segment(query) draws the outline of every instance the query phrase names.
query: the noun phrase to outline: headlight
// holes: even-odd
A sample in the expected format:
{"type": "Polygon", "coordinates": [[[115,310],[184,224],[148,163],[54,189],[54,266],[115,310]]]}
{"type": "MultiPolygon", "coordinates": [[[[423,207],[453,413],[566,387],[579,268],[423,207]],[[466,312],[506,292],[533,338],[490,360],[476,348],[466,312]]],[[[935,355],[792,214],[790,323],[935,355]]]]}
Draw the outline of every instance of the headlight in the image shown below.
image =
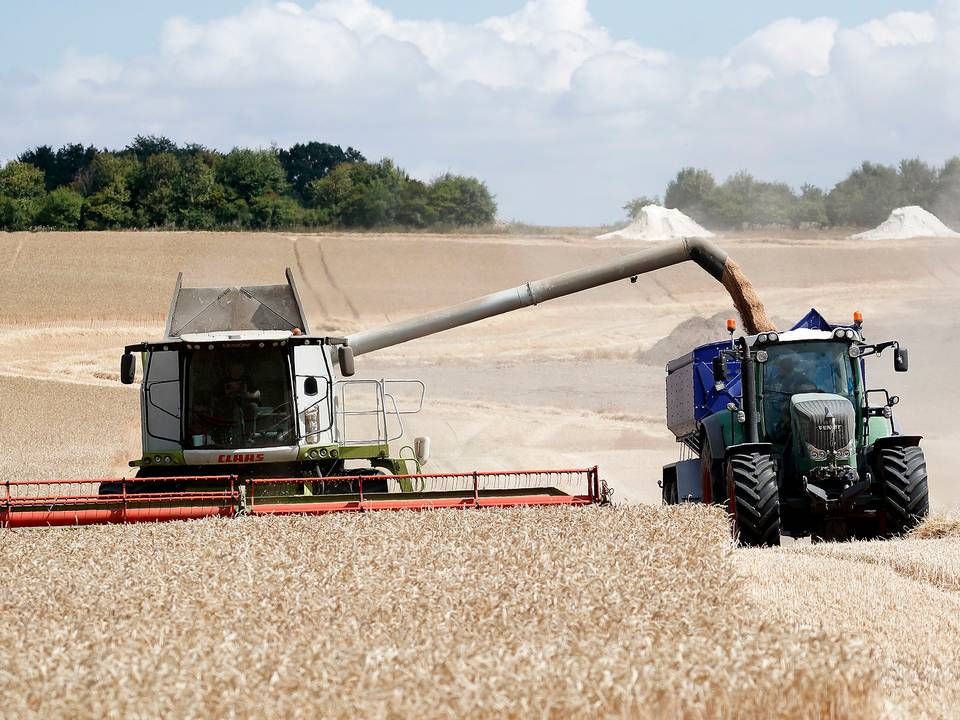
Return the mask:
{"type": "Polygon", "coordinates": [[[768,334],[768,342],[774,342],[774,343],[779,341],[779,335],[775,332],[773,332],[768,334]]]}
{"type": "Polygon", "coordinates": [[[827,452],[819,449],[808,443],[805,443],[810,459],[816,462],[821,462],[827,460],[827,452]]]}
{"type": "Polygon", "coordinates": [[[768,361],[769,357],[767,351],[761,350],[756,353],[756,361],[760,363],[764,363],[768,361]]]}
{"type": "Polygon", "coordinates": [[[856,337],[856,336],[853,330],[849,329],[848,329],[844,332],[845,336],[848,340],[853,341],[856,337]]]}
{"type": "Polygon", "coordinates": [[[860,346],[855,344],[851,344],[848,350],[849,356],[852,358],[857,358],[861,355],[862,351],[860,346]]]}
{"type": "Polygon", "coordinates": [[[845,460],[849,460],[853,453],[854,443],[852,439],[845,447],[837,450],[835,454],[837,459],[845,460]]]}
{"type": "Polygon", "coordinates": [[[761,343],[765,343],[768,341],[768,337],[769,337],[767,333],[763,333],[758,336],[758,341],[761,343]]]}

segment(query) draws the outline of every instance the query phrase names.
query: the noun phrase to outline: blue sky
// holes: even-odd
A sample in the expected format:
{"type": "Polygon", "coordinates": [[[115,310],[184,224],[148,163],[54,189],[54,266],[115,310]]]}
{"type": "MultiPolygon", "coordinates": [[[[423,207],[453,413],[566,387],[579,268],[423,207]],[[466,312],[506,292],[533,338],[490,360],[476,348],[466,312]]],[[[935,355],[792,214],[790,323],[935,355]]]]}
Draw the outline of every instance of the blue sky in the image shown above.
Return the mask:
{"type": "Polygon", "coordinates": [[[689,164],[709,169],[720,179],[740,170],[797,186],[808,181],[829,188],[864,159],[890,163],[913,156],[938,164],[960,152],[960,0],[763,1],[642,3],[607,0],[538,0],[455,3],[432,0],[347,0],[247,2],[232,0],[137,2],[114,0],[70,2],[0,0],[0,163],[37,144],[81,143],[120,148],[142,132],[227,150],[235,146],[267,147],[314,139],[358,147],[370,158],[390,157],[424,180],[447,171],[483,177],[497,196],[502,217],[546,224],[595,224],[618,221],[622,205],[634,196],[659,194],[678,169],[689,164]]]}
{"type": "MultiPolygon", "coordinates": [[[[48,68],[58,62],[66,48],[89,53],[104,52],[129,57],[156,47],[160,25],[170,16],[181,15],[200,22],[230,14],[250,4],[242,0],[165,0],[161,2],[131,2],[127,0],[88,0],[82,3],[65,0],[0,0],[0,67],[48,68]]],[[[596,20],[620,36],[682,54],[710,54],[723,52],[739,40],[773,20],[789,16],[807,19],[825,15],[837,18],[843,25],[852,25],[898,10],[927,10],[932,4],[921,0],[807,0],[803,2],[772,2],[768,0],[641,2],[626,0],[591,0],[589,7],[596,20]]],[[[440,19],[472,23],[493,15],[507,14],[524,5],[516,0],[453,2],[441,0],[385,0],[379,4],[403,19],[440,19]]]]}

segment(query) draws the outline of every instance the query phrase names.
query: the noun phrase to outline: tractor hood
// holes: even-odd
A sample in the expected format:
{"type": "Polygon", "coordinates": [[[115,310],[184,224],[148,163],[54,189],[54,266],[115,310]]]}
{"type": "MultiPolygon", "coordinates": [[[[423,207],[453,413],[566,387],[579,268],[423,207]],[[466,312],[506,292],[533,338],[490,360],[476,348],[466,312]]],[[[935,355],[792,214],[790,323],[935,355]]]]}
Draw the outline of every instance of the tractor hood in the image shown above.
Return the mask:
{"type": "Polygon", "coordinates": [[[840,395],[824,393],[800,393],[792,396],[790,404],[791,420],[794,437],[797,441],[798,450],[806,456],[808,460],[815,462],[838,461],[843,464],[847,464],[854,453],[856,430],[856,412],[851,400],[840,395]]]}

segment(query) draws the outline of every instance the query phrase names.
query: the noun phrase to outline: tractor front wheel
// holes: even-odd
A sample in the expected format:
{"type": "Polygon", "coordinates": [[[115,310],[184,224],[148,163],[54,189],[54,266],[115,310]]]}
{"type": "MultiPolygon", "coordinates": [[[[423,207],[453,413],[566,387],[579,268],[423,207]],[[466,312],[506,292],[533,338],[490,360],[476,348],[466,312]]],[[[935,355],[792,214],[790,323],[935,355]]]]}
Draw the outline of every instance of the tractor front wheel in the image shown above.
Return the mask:
{"type": "Polygon", "coordinates": [[[900,535],[910,530],[926,517],[929,511],[928,482],[925,458],[921,448],[913,446],[888,448],[880,450],[877,460],[877,470],[883,496],[887,536],[900,535]]]}
{"type": "Polygon", "coordinates": [[[728,500],[728,509],[733,522],[734,533],[741,545],[750,546],[780,546],[781,530],[781,520],[777,471],[773,460],[769,455],[758,453],[738,453],[730,456],[726,463],[726,477],[728,500]]]}

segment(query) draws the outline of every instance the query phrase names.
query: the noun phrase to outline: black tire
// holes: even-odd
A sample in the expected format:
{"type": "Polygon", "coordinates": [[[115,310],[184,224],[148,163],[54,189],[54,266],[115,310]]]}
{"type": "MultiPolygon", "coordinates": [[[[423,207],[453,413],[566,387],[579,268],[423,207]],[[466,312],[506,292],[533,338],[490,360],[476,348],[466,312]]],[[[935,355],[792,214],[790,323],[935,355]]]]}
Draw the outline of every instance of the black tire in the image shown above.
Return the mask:
{"type": "Polygon", "coordinates": [[[734,533],[741,545],[750,546],[779,546],[781,538],[781,522],[778,481],[776,467],[770,455],[756,453],[731,454],[726,463],[726,473],[728,501],[728,509],[732,518],[734,533]]]}
{"type": "Polygon", "coordinates": [[[675,474],[674,477],[669,479],[664,478],[662,482],[662,504],[667,506],[679,504],[678,489],[675,474]]]}
{"type": "Polygon", "coordinates": [[[883,497],[887,536],[901,535],[919,524],[929,513],[929,503],[927,469],[922,449],[918,447],[893,447],[879,450],[877,461],[877,471],[883,497]]]}

